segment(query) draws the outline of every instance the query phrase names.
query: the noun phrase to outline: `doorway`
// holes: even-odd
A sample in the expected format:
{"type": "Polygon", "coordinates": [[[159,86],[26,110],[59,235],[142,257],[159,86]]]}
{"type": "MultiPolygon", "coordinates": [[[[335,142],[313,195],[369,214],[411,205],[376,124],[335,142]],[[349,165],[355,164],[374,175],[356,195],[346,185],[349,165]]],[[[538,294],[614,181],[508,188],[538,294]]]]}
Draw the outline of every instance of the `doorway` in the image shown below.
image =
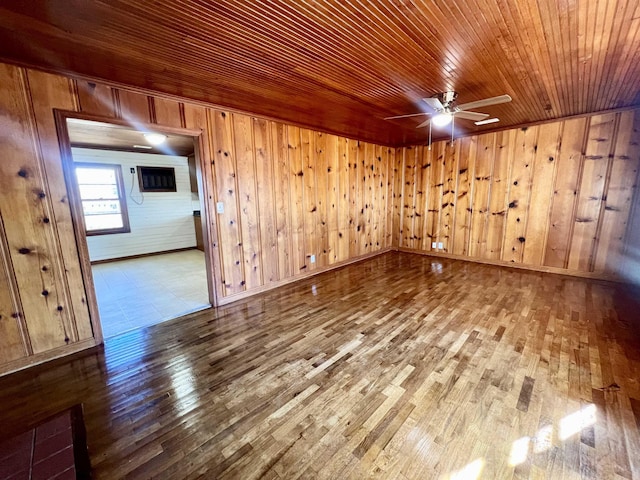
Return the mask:
{"type": "Polygon", "coordinates": [[[61,132],[67,182],[83,269],[92,318],[98,318],[102,337],[106,338],[182,316],[215,305],[210,253],[208,249],[206,222],[208,215],[198,155],[199,138],[190,132],[160,130],[155,126],[132,126],[61,114],[58,119],[62,125],[61,132]]]}

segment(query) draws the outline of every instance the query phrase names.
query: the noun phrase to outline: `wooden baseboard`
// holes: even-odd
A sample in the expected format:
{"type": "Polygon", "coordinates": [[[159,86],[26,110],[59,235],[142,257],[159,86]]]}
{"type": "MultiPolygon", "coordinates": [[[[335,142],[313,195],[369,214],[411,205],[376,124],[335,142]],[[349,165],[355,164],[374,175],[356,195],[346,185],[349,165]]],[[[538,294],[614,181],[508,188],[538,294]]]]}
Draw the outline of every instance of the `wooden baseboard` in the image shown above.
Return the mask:
{"type": "Polygon", "coordinates": [[[540,266],[536,266],[498,260],[491,260],[467,257],[467,256],[438,252],[427,251],[402,247],[396,247],[397,251],[422,255],[431,256],[438,258],[445,258],[483,264],[541,272],[597,280],[621,283],[625,283],[623,279],[616,276],[600,273],[569,270],[556,267],[540,266]]]}
{"type": "Polygon", "coordinates": [[[91,265],[95,265],[119,261],[128,260],[153,256],[174,253],[198,249],[195,245],[194,246],[156,252],[147,253],[115,258],[91,261],[91,265]]]}
{"type": "Polygon", "coordinates": [[[288,278],[243,292],[235,294],[219,299],[217,306],[227,305],[234,302],[277,288],[323,273],[374,257],[391,251],[396,250],[392,247],[385,247],[383,249],[356,257],[321,268],[288,278]]]}

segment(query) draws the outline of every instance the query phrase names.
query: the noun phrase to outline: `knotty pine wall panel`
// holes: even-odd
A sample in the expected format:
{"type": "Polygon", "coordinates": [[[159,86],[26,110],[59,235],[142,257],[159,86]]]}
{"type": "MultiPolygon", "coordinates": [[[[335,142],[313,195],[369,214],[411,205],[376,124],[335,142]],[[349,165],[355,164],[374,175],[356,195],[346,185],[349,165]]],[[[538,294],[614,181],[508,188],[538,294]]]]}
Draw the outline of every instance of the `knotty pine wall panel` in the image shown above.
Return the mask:
{"type": "Polygon", "coordinates": [[[638,251],[634,219],[638,214],[631,204],[637,196],[638,171],[640,164],[640,110],[608,113],[458,139],[452,147],[451,142],[437,142],[430,148],[408,147],[397,150],[397,168],[404,180],[397,183],[401,191],[396,193],[394,224],[400,228],[399,247],[407,250],[439,253],[474,260],[517,265],[531,268],[605,278],[620,277],[627,261],[638,251]],[[420,169],[428,173],[428,191],[425,195],[423,180],[418,178],[420,169]],[[431,242],[442,242],[444,249],[432,249],[431,242]],[[426,214],[423,230],[421,215],[426,214]],[[453,218],[451,227],[445,218],[453,218]],[[418,242],[422,235],[428,241],[418,242]]]}
{"type": "MultiPolygon", "coordinates": [[[[22,322],[22,309],[19,304],[19,300],[15,295],[17,289],[11,280],[12,280],[14,273],[10,257],[4,229],[0,228],[0,336],[1,340],[0,357],[0,364],[4,364],[22,357],[26,356],[28,351],[28,346],[23,340],[23,334],[24,326],[22,322]]],[[[1,216],[0,211],[0,226],[2,225],[1,216]]]]}
{"type": "Polygon", "coordinates": [[[457,184],[454,196],[455,200],[455,219],[453,231],[453,237],[448,245],[452,246],[447,250],[454,254],[465,256],[469,254],[470,231],[472,209],[473,189],[473,178],[475,171],[475,161],[476,155],[477,137],[465,137],[459,140],[459,152],[458,162],[456,170],[457,184]]]}
{"type": "Polygon", "coordinates": [[[88,260],[76,240],[54,113],[55,109],[110,119],[204,132],[200,144],[200,168],[209,209],[215,213],[215,204],[222,201],[225,212],[213,215],[207,226],[213,262],[211,277],[220,304],[291,280],[299,276],[389,248],[393,237],[387,213],[387,198],[393,193],[395,149],[240,114],[66,77],[0,64],[2,137],[0,173],[0,329],[0,373],[82,349],[101,342],[100,324],[91,321],[86,291],[94,287],[82,275],[82,264],[88,269],[88,260]]]}
{"type": "Polygon", "coordinates": [[[0,110],[1,114],[0,169],[0,237],[1,262],[0,287],[4,292],[0,297],[0,311],[3,333],[0,337],[0,348],[3,352],[0,367],[0,374],[33,362],[30,357],[48,358],[66,350],[75,351],[78,343],[85,348],[91,345],[93,338],[78,254],[74,246],[74,236],[53,118],[52,108],[69,108],[75,105],[71,82],[59,77],[33,72],[0,64],[0,110]],[[43,107],[46,103],[50,106],[46,115],[43,107]]]}
{"type": "Polygon", "coordinates": [[[496,133],[495,142],[495,156],[493,160],[493,165],[490,182],[490,199],[489,203],[487,237],[485,254],[485,258],[491,260],[500,260],[506,224],[506,217],[508,206],[508,202],[510,166],[510,155],[513,151],[513,147],[515,140],[515,132],[511,130],[496,133]]]}

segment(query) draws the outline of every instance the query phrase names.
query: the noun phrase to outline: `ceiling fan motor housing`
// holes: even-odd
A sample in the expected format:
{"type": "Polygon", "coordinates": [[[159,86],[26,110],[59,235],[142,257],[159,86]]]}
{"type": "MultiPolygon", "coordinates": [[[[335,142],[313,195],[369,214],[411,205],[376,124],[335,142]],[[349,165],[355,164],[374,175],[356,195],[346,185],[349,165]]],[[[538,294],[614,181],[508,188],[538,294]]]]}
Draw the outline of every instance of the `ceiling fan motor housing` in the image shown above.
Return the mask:
{"type": "Polygon", "coordinates": [[[432,98],[437,98],[445,108],[445,111],[452,106],[452,104],[457,100],[458,93],[454,91],[448,91],[433,95],[432,98]]]}

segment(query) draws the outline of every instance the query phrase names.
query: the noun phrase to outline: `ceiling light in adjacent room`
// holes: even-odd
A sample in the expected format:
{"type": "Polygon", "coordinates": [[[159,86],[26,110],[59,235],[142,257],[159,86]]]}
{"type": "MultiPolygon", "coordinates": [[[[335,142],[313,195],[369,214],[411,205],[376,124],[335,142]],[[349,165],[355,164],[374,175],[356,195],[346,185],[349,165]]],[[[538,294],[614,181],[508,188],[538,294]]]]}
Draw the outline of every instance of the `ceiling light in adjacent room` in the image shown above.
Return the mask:
{"type": "Polygon", "coordinates": [[[442,113],[435,115],[432,119],[432,123],[437,127],[443,127],[451,123],[452,119],[452,114],[450,113],[442,113]]]}
{"type": "Polygon", "coordinates": [[[476,126],[477,125],[479,126],[482,125],[489,124],[499,122],[499,119],[497,118],[491,118],[483,120],[474,122],[476,126]]]}
{"type": "Polygon", "coordinates": [[[166,135],[157,133],[145,133],[144,136],[147,141],[152,145],[159,145],[165,142],[167,137],[166,135]]]}
{"type": "Polygon", "coordinates": [[[134,146],[133,144],[133,148],[144,149],[151,149],[154,147],[147,145],[139,145],[135,144],[134,146]]]}

